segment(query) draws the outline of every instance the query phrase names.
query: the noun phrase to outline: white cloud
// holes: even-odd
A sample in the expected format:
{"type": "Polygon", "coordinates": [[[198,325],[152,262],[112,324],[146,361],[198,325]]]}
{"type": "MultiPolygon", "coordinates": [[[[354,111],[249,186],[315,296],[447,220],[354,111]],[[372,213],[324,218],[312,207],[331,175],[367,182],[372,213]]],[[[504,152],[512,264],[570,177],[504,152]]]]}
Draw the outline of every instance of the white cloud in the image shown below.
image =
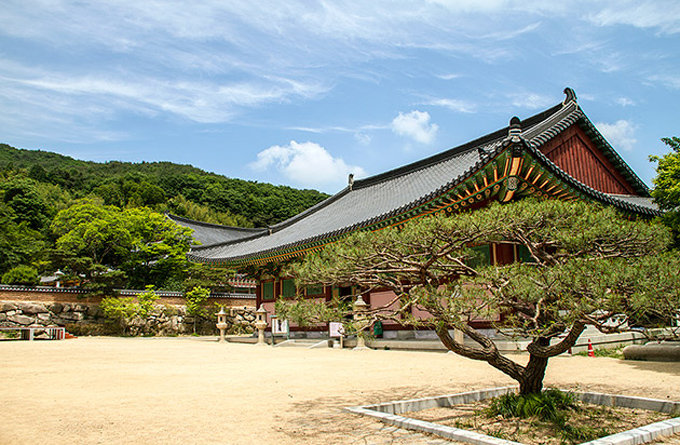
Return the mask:
{"type": "Polygon", "coordinates": [[[334,187],[339,189],[346,185],[348,174],[353,173],[355,178],[366,176],[365,170],[358,166],[348,165],[343,159],[334,157],[323,147],[313,142],[301,142],[292,141],[287,145],[282,146],[278,145],[272,146],[258,153],[256,161],[250,164],[251,169],[262,172],[273,168],[284,175],[287,179],[296,185],[326,189],[334,187]]]}
{"type": "Polygon", "coordinates": [[[670,88],[675,89],[680,89],[680,76],[676,75],[658,74],[649,77],[648,80],[654,84],[662,84],[670,88]]]}
{"type": "Polygon", "coordinates": [[[600,10],[587,15],[587,19],[599,26],[624,25],[628,25],[639,28],[655,28],[664,34],[674,34],[680,32],[680,3],[676,0],[636,0],[632,1],[618,1],[613,4],[600,10]]]}
{"type": "Polygon", "coordinates": [[[475,105],[469,102],[461,100],[456,99],[442,98],[437,99],[433,99],[423,103],[426,105],[429,105],[443,107],[456,112],[467,113],[474,113],[476,109],[475,105]]]}
{"type": "Polygon", "coordinates": [[[524,94],[514,94],[510,96],[511,102],[514,107],[532,109],[537,109],[544,108],[554,103],[554,99],[550,98],[550,97],[538,94],[532,93],[528,93],[524,94]]]}
{"type": "Polygon", "coordinates": [[[70,117],[73,123],[81,118],[106,120],[117,110],[126,110],[147,115],[167,113],[200,123],[216,123],[230,121],[237,112],[246,107],[255,107],[270,103],[284,102],[296,98],[313,98],[325,92],[327,88],[319,84],[307,84],[286,78],[264,79],[252,78],[246,81],[194,80],[166,80],[161,78],[128,74],[93,73],[81,76],[54,71],[50,72],[9,63],[0,63],[0,97],[12,95],[34,116],[34,121],[47,120],[56,113],[64,117],[70,117]],[[38,98],[38,103],[33,103],[32,98],[38,98]],[[45,101],[44,97],[50,97],[51,101],[45,101]],[[45,107],[46,102],[50,108],[45,107]]]}
{"type": "Polygon", "coordinates": [[[393,132],[401,136],[409,137],[418,142],[426,144],[431,143],[434,139],[438,130],[438,125],[430,122],[430,117],[429,113],[415,110],[405,114],[400,112],[398,116],[393,119],[391,126],[393,132]]]}
{"type": "Polygon", "coordinates": [[[624,107],[629,106],[635,105],[637,103],[631,99],[627,97],[620,97],[616,99],[616,103],[624,107]]]}
{"type": "MultiPolygon", "coordinates": [[[[441,80],[453,80],[469,72],[465,64],[453,64],[457,57],[492,63],[507,59],[518,63],[530,56],[524,44],[520,49],[512,41],[539,31],[550,41],[551,23],[608,26],[622,24],[670,33],[680,32],[680,3],[676,0],[606,0],[594,3],[581,0],[550,2],[535,0],[429,0],[421,2],[375,0],[370,2],[289,0],[284,3],[273,0],[204,0],[187,9],[185,2],[171,0],[96,2],[4,0],[0,12],[0,37],[5,45],[0,63],[0,105],[18,115],[31,117],[17,127],[0,116],[0,126],[18,132],[20,127],[41,127],[48,135],[51,129],[41,125],[57,114],[64,120],[62,127],[76,127],[93,135],[109,133],[106,126],[131,110],[151,117],[178,117],[201,123],[227,123],[251,108],[322,97],[344,78],[382,78],[381,63],[414,56],[411,50],[428,49],[445,56],[452,64],[431,67],[441,80]],[[32,72],[18,74],[9,67],[16,60],[30,61],[32,72]],[[22,48],[38,48],[39,60],[31,60],[22,48]],[[587,16],[573,11],[588,11],[587,16]]],[[[610,40],[587,32],[584,41],[598,40],[597,64],[603,71],[622,70],[630,57],[627,50],[605,57],[612,47],[610,40]]],[[[535,109],[554,103],[536,95],[514,100],[513,106],[535,109]]],[[[449,98],[434,105],[468,113],[475,108],[449,98]]],[[[433,125],[405,134],[420,140],[433,140],[437,127],[433,125]]],[[[576,25],[568,41],[573,42],[582,31],[576,25]]]]}
{"type": "Polygon", "coordinates": [[[357,142],[362,145],[369,145],[372,139],[370,135],[363,133],[362,133],[356,132],[358,133],[354,133],[354,137],[357,142]]]}
{"type": "Polygon", "coordinates": [[[444,80],[453,80],[462,77],[462,75],[453,73],[449,73],[451,74],[446,74],[436,75],[437,78],[444,80]]]}
{"type": "Polygon", "coordinates": [[[619,120],[612,124],[604,123],[596,123],[595,125],[615,149],[620,148],[626,151],[632,151],[637,141],[634,136],[636,127],[632,122],[625,120],[619,120]]]}

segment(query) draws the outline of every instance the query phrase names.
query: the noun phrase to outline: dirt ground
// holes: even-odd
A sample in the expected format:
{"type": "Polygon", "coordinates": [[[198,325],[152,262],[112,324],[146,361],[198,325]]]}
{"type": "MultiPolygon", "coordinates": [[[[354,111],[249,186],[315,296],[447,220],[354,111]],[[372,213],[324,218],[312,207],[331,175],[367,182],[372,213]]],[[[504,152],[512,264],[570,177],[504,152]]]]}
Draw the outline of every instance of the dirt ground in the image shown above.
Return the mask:
{"type": "MultiPolygon", "coordinates": [[[[137,444],[388,444],[440,444],[442,440],[385,426],[373,420],[342,412],[341,407],[510,385],[513,381],[484,363],[442,353],[258,347],[240,344],[222,344],[202,338],[82,338],[60,341],[0,341],[0,444],[137,444]]],[[[627,362],[611,358],[557,357],[550,362],[545,382],[550,386],[680,400],[680,363],[627,362]]]]}

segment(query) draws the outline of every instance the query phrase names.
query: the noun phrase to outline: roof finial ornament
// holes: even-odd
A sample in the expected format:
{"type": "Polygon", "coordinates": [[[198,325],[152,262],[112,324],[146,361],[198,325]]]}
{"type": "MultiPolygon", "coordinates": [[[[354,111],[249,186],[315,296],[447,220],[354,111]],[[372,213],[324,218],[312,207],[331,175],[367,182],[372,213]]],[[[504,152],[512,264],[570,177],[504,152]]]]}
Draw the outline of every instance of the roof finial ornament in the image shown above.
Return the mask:
{"type": "Polygon", "coordinates": [[[354,182],[354,177],[353,173],[350,173],[348,177],[348,186],[350,191],[352,190],[354,182]]]}
{"type": "Polygon", "coordinates": [[[510,121],[508,133],[508,138],[514,142],[518,142],[521,134],[521,121],[517,116],[513,116],[510,121]]]}
{"type": "Polygon", "coordinates": [[[564,93],[566,96],[563,102],[563,105],[565,105],[572,101],[575,103],[577,102],[577,98],[575,92],[572,88],[568,87],[564,88],[564,93]]]}

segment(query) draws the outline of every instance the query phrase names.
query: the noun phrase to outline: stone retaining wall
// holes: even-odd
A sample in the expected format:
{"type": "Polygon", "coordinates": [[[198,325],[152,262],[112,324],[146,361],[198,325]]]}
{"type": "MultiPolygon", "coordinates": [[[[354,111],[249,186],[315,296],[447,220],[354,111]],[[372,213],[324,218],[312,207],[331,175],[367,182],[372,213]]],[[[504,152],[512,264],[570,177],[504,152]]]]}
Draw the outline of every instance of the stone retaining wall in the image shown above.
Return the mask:
{"type": "MultiPolygon", "coordinates": [[[[78,303],[57,301],[47,299],[35,301],[13,300],[0,300],[0,327],[64,327],[70,332],[76,335],[109,335],[121,333],[121,327],[105,317],[99,305],[100,300],[93,304],[91,296],[78,303]]],[[[127,333],[134,335],[167,335],[190,334],[194,329],[194,318],[186,313],[186,308],[182,305],[156,304],[151,315],[145,319],[134,319],[127,327],[127,333]]],[[[255,318],[254,307],[243,307],[229,308],[227,321],[229,333],[237,333],[252,332],[255,318]]],[[[215,317],[198,317],[196,321],[196,332],[205,335],[217,334],[215,317]]]]}

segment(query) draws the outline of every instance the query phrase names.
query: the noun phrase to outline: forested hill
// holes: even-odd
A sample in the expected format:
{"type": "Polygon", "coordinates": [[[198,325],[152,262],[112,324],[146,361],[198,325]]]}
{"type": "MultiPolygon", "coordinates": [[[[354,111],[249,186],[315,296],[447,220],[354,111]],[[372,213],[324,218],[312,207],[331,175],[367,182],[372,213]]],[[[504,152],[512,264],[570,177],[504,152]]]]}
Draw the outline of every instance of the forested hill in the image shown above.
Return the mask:
{"type": "Polygon", "coordinates": [[[299,190],[288,187],[229,178],[190,166],[164,162],[150,162],[134,163],[113,161],[100,163],[78,160],[52,152],[18,149],[0,143],[0,169],[4,182],[23,177],[27,180],[48,186],[53,199],[62,202],[56,207],[62,207],[69,201],[85,197],[98,197],[107,205],[122,207],[148,207],[160,212],[166,211],[193,219],[209,222],[250,227],[271,225],[294,215],[326,198],[326,194],[313,190],[299,190]]]}
{"type": "Polygon", "coordinates": [[[150,284],[166,290],[188,290],[198,285],[216,289],[227,285],[231,272],[186,262],[186,253],[192,243],[191,230],[181,227],[163,216],[163,211],[206,222],[247,227],[274,224],[298,213],[327,197],[321,192],[228,178],[189,166],[166,162],[140,163],[114,162],[99,163],[78,160],[51,152],[17,149],[0,143],[0,281],[5,284],[36,284],[41,276],[50,276],[59,270],[64,285],[77,285],[108,294],[115,288],[143,288],[150,284]]]}

